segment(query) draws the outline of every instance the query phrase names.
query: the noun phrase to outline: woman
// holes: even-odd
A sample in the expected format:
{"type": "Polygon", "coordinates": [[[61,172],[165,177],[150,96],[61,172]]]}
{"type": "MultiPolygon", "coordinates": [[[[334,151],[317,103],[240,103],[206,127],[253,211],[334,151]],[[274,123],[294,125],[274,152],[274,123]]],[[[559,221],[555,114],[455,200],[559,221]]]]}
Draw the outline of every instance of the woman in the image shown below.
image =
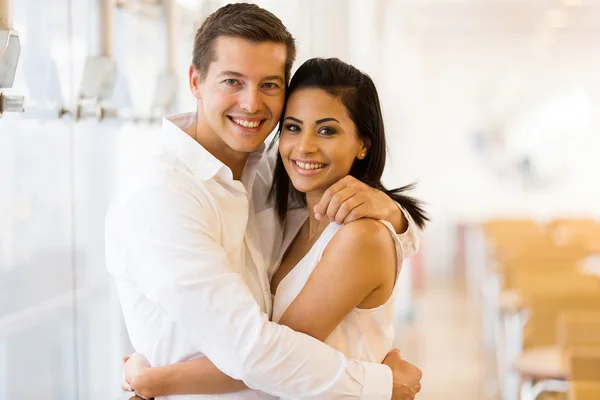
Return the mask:
{"type": "MultiPolygon", "coordinates": [[[[271,194],[280,218],[285,221],[287,236],[278,259],[280,264],[271,281],[273,300],[273,321],[312,336],[343,352],[349,358],[380,363],[392,348],[395,289],[404,256],[401,242],[389,222],[363,219],[344,225],[318,220],[312,211],[327,188],[348,174],[386,193],[407,211],[411,220],[422,229],[428,219],[417,201],[400,193],[412,185],[388,191],[380,184],[386,158],[384,126],[377,90],[370,77],[338,59],[311,59],[302,65],[291,80],[286,105],[279,132],[279,151],[271,194]],[[290,218],[294,210],[299,208],[310,213],[308,218],[290,218]]],[[[142,355],[136,354],[126,360],[126,373],[131,379],[122,385],[146,397],[176,394],[206,394],[231,392],[246,389],[244,383],[233,379],[222,373],[206,358],[198,359],[158,368],[149,368],[142,355]]]]}

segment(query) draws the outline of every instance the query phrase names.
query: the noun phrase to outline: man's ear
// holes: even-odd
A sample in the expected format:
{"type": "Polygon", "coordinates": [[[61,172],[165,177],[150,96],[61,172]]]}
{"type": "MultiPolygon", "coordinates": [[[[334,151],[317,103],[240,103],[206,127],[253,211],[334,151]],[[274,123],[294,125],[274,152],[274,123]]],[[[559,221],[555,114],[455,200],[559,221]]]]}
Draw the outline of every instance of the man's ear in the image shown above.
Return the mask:
{"type": "Polygon", "coordinates": [[[188,74],[189,78],[189,83],[190,89],[192,93],[197,100],[202,100],[200,88],[201,82],[202,82],[200,74],[196,67],[192,64],[190,65],[188,74]]]}

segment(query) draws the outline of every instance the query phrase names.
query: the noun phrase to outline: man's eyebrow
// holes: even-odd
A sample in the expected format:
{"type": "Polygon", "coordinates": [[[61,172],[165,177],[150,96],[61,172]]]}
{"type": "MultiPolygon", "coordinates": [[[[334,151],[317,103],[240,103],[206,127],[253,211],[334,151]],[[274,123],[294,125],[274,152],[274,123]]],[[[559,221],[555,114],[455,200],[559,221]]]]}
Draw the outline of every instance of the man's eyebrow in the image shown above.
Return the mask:
{"type": "Polygon", "coordinates": [[[240,78],[244,78],[246,77],[242,74],[238,72],[232,71],[226,70],[228,71],[223,71],[217,75],[220,77],[223,76],[232,76],[240,78]]]}
{"type": "MultiPolygon", "coordinates": [[[[217,75],[220,77],[225,76],[230,76],[238,78],[246,78],[246,76],[241,73],[234,71],[226,70],[217,75]]],[[[269,81],[276,80],[280,82],[282,84],[284,83],[284,79],[282,76],[278,75],[271,75],[264,78],[263,77],[263,81],[269,81]]]]}
{"type": "Polygon", "coordinates": [[[284,82],[284,80],[282,76],[278,75],[271,75],[266,77],[262,80],[269,81],[276,80],[280,82],[282,85],[284,82]]]}
{"type": "Polygon", "coordinates": [[[303,120],[302,122],[301,120],[291,116],[289,116],[285,118],[285,120],[289,120],[288,119],[296,122],[300,124],[303,124],[303,120]]]}

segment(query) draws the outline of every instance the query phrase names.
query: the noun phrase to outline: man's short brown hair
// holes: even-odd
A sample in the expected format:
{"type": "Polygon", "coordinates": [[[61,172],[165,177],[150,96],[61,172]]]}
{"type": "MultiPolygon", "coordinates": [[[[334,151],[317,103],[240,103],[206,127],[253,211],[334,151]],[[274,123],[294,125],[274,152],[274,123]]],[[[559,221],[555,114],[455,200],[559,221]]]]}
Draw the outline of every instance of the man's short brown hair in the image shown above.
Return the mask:
{"type": "Polygon", "coordinates": [[[254,4],[242,3],[236,3],[223,6],[207,17],[196,33],[193,52],[193,64],[203,78],[207,75],[209,64],[215,60],[214,41],[221,36],[240,38],[255,42],[272,42],[285,44],[287,49],[285,68],[285,81],[289,82],[292,66],[296,56],[295,40],[280,19],[270,12],[254,4]]]}

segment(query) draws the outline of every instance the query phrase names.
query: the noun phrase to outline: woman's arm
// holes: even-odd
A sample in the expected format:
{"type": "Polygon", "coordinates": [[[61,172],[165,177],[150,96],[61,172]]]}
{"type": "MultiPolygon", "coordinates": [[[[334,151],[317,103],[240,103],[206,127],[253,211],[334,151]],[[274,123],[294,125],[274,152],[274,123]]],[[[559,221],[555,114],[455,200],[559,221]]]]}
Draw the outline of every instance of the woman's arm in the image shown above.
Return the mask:
{"type": "Polygon", "coordinates": [[[166,366],[150,368],[146,359],[141,355],[136,353],[126,360],[124,367],[124,381],[122,385],[124,390],[131,390],[147,398],[170,395],[195,394],[213,394],[234,392],[248,388],[243,382],[234,379],[221,372],[207,357],[182,362],[166,366]]]}
{"type": "Polygon", "coordinates": [[[356,307],[373,308],[385,303],[392,292],[396,275],[396,249],[389,230],[379,221],[365,218],[343,226],[330,241],[320,261],[300,293],[288,308],[278,323],[288,326],[296,331],[305,333],[324,342],[342,320],[356,307]],[[373,268],[364,268],[368,264],[373,268]]]}

